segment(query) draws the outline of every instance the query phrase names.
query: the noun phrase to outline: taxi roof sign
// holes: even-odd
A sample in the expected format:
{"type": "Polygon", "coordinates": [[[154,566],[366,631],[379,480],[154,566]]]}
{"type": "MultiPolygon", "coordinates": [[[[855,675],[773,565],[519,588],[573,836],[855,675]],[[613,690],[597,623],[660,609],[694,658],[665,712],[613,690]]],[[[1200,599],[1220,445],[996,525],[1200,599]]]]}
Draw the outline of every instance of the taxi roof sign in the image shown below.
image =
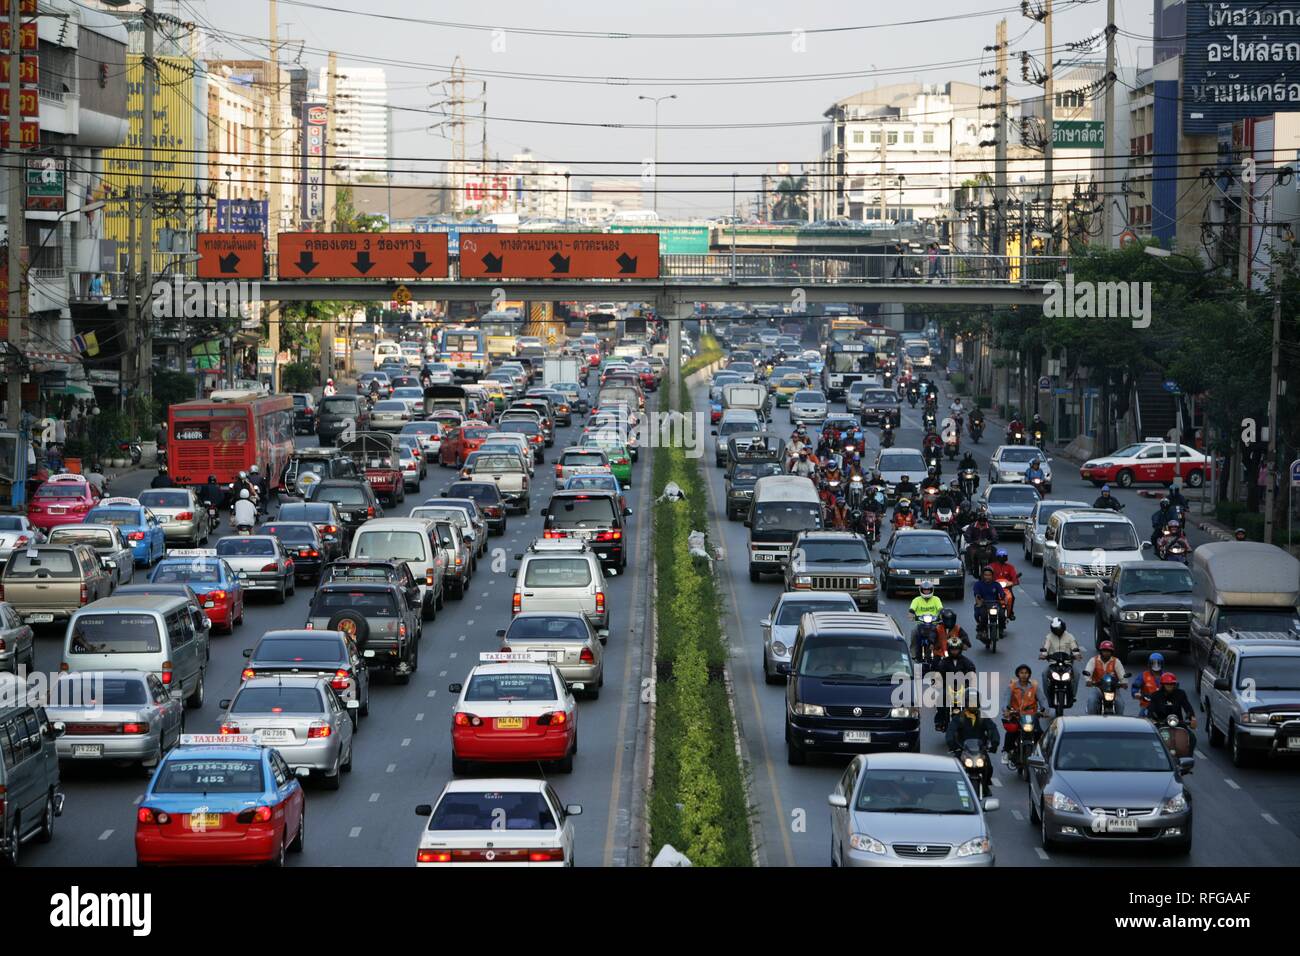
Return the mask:
{"type": "Polygon", "coordinates": [[[180,738],[180,746],[208,746],[212,745],[233,746],[260,746],[260,735],[254,734],[182,734],[180,738]]]}
{"type": "Polygon", "coordinates": [[[543,663],[549,660],[547,655],[534,652],[480,652],[479,659],[481,663],[508,663],[512,662],[533,663],[543,663]]]}
{"type": "Polygon", "coordinates": [[[217,550],[214,548],[186,548],[184,549],[168,549],[165,553],[167,557],[217,557],[217,550]]]}
{"type": "Polygon", "coordinates": [[[100,505],[125,505],[140,506],[140,502],[138,498],[121,496],[101,498],[100,505]]]}

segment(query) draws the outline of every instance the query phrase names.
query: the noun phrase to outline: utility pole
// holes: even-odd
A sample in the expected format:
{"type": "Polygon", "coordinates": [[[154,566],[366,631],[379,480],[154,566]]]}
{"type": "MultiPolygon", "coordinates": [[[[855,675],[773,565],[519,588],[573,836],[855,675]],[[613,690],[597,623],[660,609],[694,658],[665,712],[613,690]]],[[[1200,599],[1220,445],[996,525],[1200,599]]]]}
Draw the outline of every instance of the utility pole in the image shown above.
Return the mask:
{"type": "MultiPolygon", "coordinates": [[[[1052,26],[1052,0],[1045,0],[1044,23],[1044,107],[1045,123],[1044,166],[1045,194],[1047,202],[1046,219],[1046,231],[1049,235],[1044,251],[1051,255],[1052,247],[1054,208],[1053,139],[1054,117],[1054,96],[1052,26]]],[[[1022,236],[1022,255],[1023,255],[1026,238],[1022,236]]]]}
{"type": "MultiPolygon", "coordinates": [[[[1279,430],[1279,404],[1278,400],[1280,371],[1280,361],[1283,273],[1279,266],[1279,250],[1276,243],[1270,249],[1272,288],[1272,317],[1273,323],[1270,385],[1268,409],[1268,434],[1266,466],[1267,479],[1264,504],[1264,542],[1271,544],[1273,539],[1275,502],[1277,441],[1277,434],[1279,430]]],[[[1291,543],[1288,539],[1288,550],[1291,543]]]]}
{"type": "MultiPolygon", "coordinates": [[[[9,167],[7,209],[7,279],[8,285],[6,378],[7,422],[9,428],[19,430],[22,423],[22,390],[21,359],[23,352],[23,316],[26,311],[22,293],[22,248],[25,242],[25,215],[23,197],[23,158],[21,138],[21,47],[20,36],[21,26],[20,3],[16,0],[9,0],[8,22],[12,49],[8,53],[10,73],[8,89],[10,99],[8,157],[9,167]]],[[[20,472],[25,474],[26,450],[21,444],[18,449],[20,472]]],[[[21,492],[22,488],[15,488],[15,497],[21,492]]]]}
{"type": "MultiPolygon", "coordinates": [[[[880,135],[880,217],[882,227],[887,219],[887,169],[886,158],[887,132],[884,119],[882,116],[880,135]]],[[[899,237],[901,243],[901,233],[899,237]]]]}
{"type": "MultiPolygon", "coordinates": [[[[272,103],[271,107],[272,149],[271,153],[270,208],[268,218],[268,240],[274,242],[280,230],[282,211],[282,182],[284,171],[281,165],[281,145],[284,131],[287,127],[281,110],[282,100],[281,80],[278,59],[279,54],[277,0],[269,0],[269,48],[272,103]]],[[[267,318],[270,349],[272,353],[270,389],[273,394],[278,390],[278,357],[280,349],[280,323],[283,312],[282,304],[278,302],[267,306],[267,318]]]]}
{"type": "MultiPolygon", "coordinates": [[[[324,179],[325,189],[324,220],[321,231],[337,231],[337,200],[332,161],[335,142],[335,118],[337,59],[335,51],[329,51],[327,59],[326,89],[327,93],[326,126],[324,133],[325,149],[324,179]]],[[[322,386],[333,377],[333,344],[337,333],[332,319],[323,325],[320,338],[320,378],[322,386]]]]}
{"type": "MultiPolygon", "coordinates": [[[[157,70],[154,39],[155,25],[154,0],[145,0],[144,16],[142,109],[142,186],[143,198],[141,231],[142,267],[136,271],[143,274],[142,290],[136,297],[137,305],[136,320],[132,327],[135,336],[129,342],[137,348],[135,362],[136,378],[134,384],[137,394],[146,400],[152,395],[152,338],[147,304],[153,279],[154,232],[153,228],[154,174],[154,105],[157,70]]],[[[125,392],[126,383],[121,383],[125,392]]]]}
{"type": "Polygon", "coordinates": [[[1113,204],[1110,194],[1112,179],[1113,161],[1112,152],[1118,148],[1118,142],[1114,134],[1116,119],[1116,107],[1115,86],[1117,82],[1115,45],[1117,32],[1115,21],[1115,0],[1107,0],[1106,53],[1104,107],[1103,165],[1101,196],[1103,207],[1103,218],[1102,237],[1106,248],[1112,248],[1114,229],[1114,217],[1113,204]]]}
{"type": "Polygon", "coordinates": [[[991,252],[997,256],[1005,256],[1007,239],[1007,207],[1008,201],[1007,178],[1008,83],[1007,72],[1007,21],[1004,17],[998,24],[996,45],[997,103],[997,128],[995,138],[994,202],[995,206],[995,239],[991,252]]]}

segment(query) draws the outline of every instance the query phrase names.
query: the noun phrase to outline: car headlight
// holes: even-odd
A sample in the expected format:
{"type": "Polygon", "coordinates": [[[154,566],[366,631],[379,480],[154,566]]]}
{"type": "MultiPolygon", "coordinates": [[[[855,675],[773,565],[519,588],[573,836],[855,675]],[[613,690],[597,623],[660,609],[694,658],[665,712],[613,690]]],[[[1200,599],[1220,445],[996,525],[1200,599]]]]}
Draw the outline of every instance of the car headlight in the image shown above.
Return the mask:
{"type": "Polygon", "coordinates": [[[1124,622],[1137,622],[1141,619],[1139,613],[1135,611],[1124,611],[1121,616],[1124,622]]]}
{"type": "Polygon", "coordinates": [[[1248,712],[1242,716],[1243,722],[1247,723],[1268,724],[1270,716],[1267,712],[1248,712]]]}
{"type": "Polygon", "coordinates": [[[887,851],[884,844],[869,835],[855,833],[850,836],[850,845],[852,849],[864,852],[881,855],[885,855],[887,851]]]}
{"type": "Polygon", "coordinates": [[[1082,565],[1065,563],[1060,566],[1060,573],[1070,576],[1081,576],[1085,573],[1082,565]]]}
{"type": "Polygon", "coordinates": [[[1059,791],[1054,791],[1051,795],[1050,805],[1053,810],[1068,812],[1079,812],[1080,808],[1078,803],[1059,791]]]}
{"type": "Polygon", "coordinates": [[[774,656],[782,657],[787,656],[789,649],[783,642],[777,641],[772,644],[772,652],[774,656]]]}
{"type": "Polygon", "coordinates": [[[862,576],[857,579],[857,583],[858,587],[871,587],[874,583],[874,578],[871,576],[862,576]]]}
{"type": "Polygon", "coordinates": [[[802,716],[825,716],[825,710],[823,706],[819,705],[796,702],[793,707],[795,715],[802,716]]]}
{"type": "Polygon", "coordinates": [[[967,841],[959,845],[956,856],[960,858],[986,854],[991,852],[991,843],[987,837],[979,837],[967,841]]]}
{"type": "Polygon", "coordinates": [[[795,586],[811,587],[811,576],[805,574],[795,575],[795,586]]]}
{"type": "Polygon", "coordinates": [[[920,712],[920,708],[910,707],[904,707],[900,706],[891,709],[889,716],[894,719],[915,719],[919,718],[920,712]]]}
{"type": "Polygon", "coordinates": [[[1183,812],[1188,808],[1185,792],[1181,791],[1178,794],[1164,801],[1161,807],[1161,814],[1174,814],[1183,812]]]}

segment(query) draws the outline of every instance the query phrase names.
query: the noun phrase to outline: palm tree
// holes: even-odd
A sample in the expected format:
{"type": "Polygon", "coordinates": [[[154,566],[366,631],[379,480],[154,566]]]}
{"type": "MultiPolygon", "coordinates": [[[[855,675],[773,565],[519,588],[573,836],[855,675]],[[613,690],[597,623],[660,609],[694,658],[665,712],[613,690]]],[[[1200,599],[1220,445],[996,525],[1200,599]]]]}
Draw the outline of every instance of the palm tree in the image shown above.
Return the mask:
{"type": "Polygon", "coordinates": [[[773,219],[801,219],[806,216],[807,202],[807,173],[797,177],[787,176],[778,183],[775,189],[777,197],[773,207],[773,219]]]}

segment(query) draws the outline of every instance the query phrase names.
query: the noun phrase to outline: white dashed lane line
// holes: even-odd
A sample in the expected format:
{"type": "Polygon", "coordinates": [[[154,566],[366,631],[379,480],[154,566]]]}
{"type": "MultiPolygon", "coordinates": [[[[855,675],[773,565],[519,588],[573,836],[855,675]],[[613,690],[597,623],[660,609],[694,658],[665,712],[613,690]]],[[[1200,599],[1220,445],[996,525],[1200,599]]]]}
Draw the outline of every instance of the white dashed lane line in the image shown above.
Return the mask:
{"type": "Polygon", "coordinates": [[[112,836],[115,831],[114,829],[108,829],[99,834],[98,840],[102,842],[108,840],[112,836]]]}
{"type": "Polygon", "coordinates": [[[1279,825],[1278,820],[1268,813],[1262,813],[1261,815],[1264,820],[1269,823],[1276,826],[1279,825]]]}
{"type": "Polygon", "coordinates": [[[411,738],[404,738],[401,742],[400,746],[404,748],[409,746],[411,743],[411,738]]]}
{"type": "Polygon", "coordinates": [[[427,694],[428,699],[429,698],[433,698],[436,694],[436,690],[430,690],[427,694]]]}
{"type": "Polygon", "coordinates": [[[1035,847],[1035,851],[1039,858],[1043,860],[1048,860],[1050,858],[1047,852],[1041,847],[1035,847]]]}
{"type": "Polygon", "coordinates": [[[1014,809],[1010,811],[1013,818],[1020,822],[1023,822],[1024,818],[1021,812],[1014,809]]]}
{"type": "Polygon", "coordinates": [[[369,795],[369,802],[374,803],[378,802],[380,798],[380,792],[375,792],[369,795]]]}
{"type": "Polygon", "coordinates": [[[1240,786],[1233,780],[1230,778],[1224,778],[1224,783],[1232,789],[1235,790],[1241,790],[1240,786]]]}
{"type": "Polygon", "coordinates": [[[415,717],[415,722],[421,722],[424,720],[425,714],[423,713],[418,713],[415,717]]]}
{"type": "Polygon", "coordinates": [[[354,839],[358,837],[362,831],[362,828],[358,826],[359,827],[352,827],[349,833],[349,838],[354,839]]]}
{"type": "Polygon", "coordinates": [[[397,764],[393,763],[389,763],[386,768],[386,773],[390,774],[395,772],[397,764]]]}

